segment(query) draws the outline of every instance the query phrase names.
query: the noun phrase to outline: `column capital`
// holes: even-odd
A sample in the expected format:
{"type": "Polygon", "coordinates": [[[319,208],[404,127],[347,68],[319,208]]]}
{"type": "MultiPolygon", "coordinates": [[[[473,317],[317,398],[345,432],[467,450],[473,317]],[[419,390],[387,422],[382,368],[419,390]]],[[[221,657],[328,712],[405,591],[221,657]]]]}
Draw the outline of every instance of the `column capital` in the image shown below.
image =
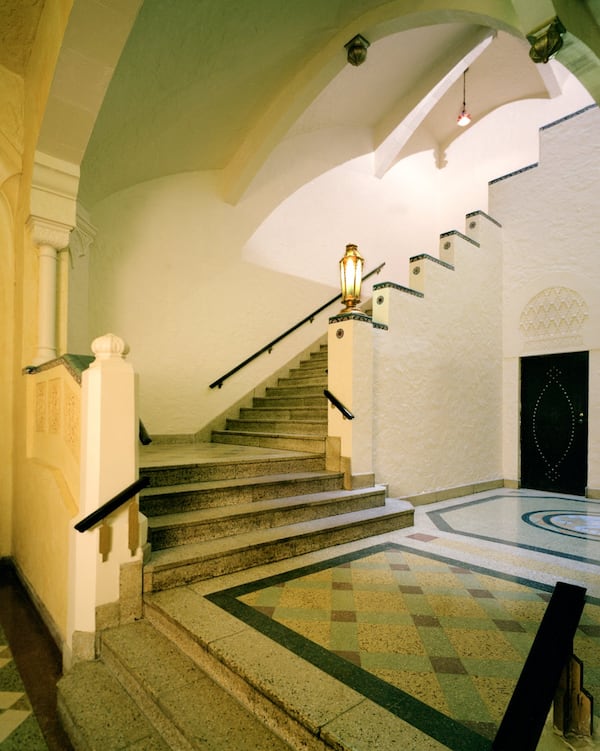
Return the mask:
{"type": "Polygon", "coordinates": [[[30,231],[33,242],[38,246],[47,245],[51,246],[57,250],[61,250],[68,246],[70,233],[72,229],[72,226],[53,220],[34,215],[30,215],[27,221],[27,227],[30,231]]]}

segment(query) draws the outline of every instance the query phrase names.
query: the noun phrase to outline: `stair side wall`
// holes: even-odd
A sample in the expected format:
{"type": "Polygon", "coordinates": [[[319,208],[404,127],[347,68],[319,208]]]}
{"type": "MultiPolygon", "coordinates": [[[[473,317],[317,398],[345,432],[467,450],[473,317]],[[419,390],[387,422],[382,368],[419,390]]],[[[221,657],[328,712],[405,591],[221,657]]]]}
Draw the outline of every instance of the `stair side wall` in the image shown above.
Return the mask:
{"type": "Polygon", "coordinates": [[[501,309],[501,228],[490,217],[480,213],[468,218],[468,231],[482,236],[481,244],[459,232],[449,233],[440,238],[440,259],[420,255],[411,260],[410,279],[416,279],[416,294],[397,285],[379,288],[374,293],[374,315],[377,320],[379,306],[385,311],[387,330],[375,330],[375,474],[389,483],[391,496],[409,497],[414,502],[435,500],[437,491],[501,483],[502,347],[501,309]]]}
{"type": "Polygon", "coordinates": [[[490,186],[490,212],[503,224],[504,286],[503,346],[504,356],[503,473],[509,484],[518,486],[520,479],[519,405],[520,401],[520,357],[580,351],[589,351],[588,472],[587,496],[600,498],[600,294],[600,263],[598,259],[598,206],[600,202],[600,109],[594,106],[544,127],[540,133],[540,163],[494,181],[490,186]]]}

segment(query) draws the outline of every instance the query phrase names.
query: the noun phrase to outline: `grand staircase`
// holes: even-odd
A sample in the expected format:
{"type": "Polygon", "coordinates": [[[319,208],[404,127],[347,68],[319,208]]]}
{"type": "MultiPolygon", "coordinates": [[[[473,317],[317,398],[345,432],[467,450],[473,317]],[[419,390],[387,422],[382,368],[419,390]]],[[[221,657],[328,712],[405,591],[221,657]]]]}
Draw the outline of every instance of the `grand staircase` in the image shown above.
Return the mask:
{"type": "MultiPolygon", "coordinates": [[[[140,461],[140,472],[150,483],[140,496],[140,506],[148,521],[151,557],[144,567],[145,619],[102,632],[99,661],[77,664],[58,684],[59,713],[77,751],[130,749],[226,751],[345,748],[321,738],[319,728],[301,719],[296,706],[275,685],[291,671],[287,652],[273,682],[265,679],[264,669],[275,647],[266,637],[249,630],[257,645],[252,645],[250,662],[256,662],[257,648],[265,652],[257,673],[243,668],[240,658],[219,653],[225,627],[235,636],[245,625],[214,607],[195,588],[209,585],[218,577],[413,525],[412,504],[387,497],[383,486],[344,490],[342,473],[325,469],[328,406],[322,390],[327,386],[327,351],[323,346],[262,396],[214,435],[211,445],[165,446],[165,453],[188,453],[188,460],[160,461],[161,446],[153,446],[154,462],[140,461]]],[[[294,676],[315,669],[294,656],[302,664],[293,669],[294,676]]]]}
{"type": "Polygon", "coordinates": [[[327,350],[322,347],[260,398],[255,398],[252,408],[242,409],[238,419],[228,419],[225,430],[213,432],[213,443],[271,449],[279,454],[233,458],[226,462],[179,466],[141,467],[141,474],[149,478],[150,485],[140,496],[140,509],[148,518],[152,558],[145,567],[144,588],[147,592],[178,586],[411,525],[414,511],[409,503],[387,498],[383,485],[354,490],[343,490],[343,473],[325,470],[325,444],[327,433],[327,403],[322,391],[327,385],[327,350]]]}

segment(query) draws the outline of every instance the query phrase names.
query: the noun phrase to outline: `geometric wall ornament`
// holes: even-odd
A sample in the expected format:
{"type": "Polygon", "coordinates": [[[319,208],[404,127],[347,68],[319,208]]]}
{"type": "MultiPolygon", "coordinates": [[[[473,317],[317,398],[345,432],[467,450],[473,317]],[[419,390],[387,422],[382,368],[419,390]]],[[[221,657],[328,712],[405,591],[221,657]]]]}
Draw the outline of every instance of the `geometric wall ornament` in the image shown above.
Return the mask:
{"type": "Polygon", "coordinates": [[[79,460],[80,444],[80,394],[67,387],[65,388],[64,411],[64,420],[63,437],[67,445],[71,451],[75,459],[79,460]]]}
{"type": "Polygon", "coordinates": [[[48,432],[54,434],[59,434],[60,430],[61,402],[61,380],[57,378],[55,379],[51,379],[48,384],[48,432]]]}
{"type": "Polygon", "coordinates": [[[589,316],[589,310],[586,303],[579,293],[572,289],[560,286],[545,288],[532,298],[522,311],[519,327],[525,338],[529,341],[556,343],[561,340],[575,344],[582,341],[581,331],[583,324],[589,316]]]}
{"type": "Polygon", "coordinates": [[[39,433],[45,433],[47,424],[47,382],[36,383],[35,396],[35,430],[39,433]]]}

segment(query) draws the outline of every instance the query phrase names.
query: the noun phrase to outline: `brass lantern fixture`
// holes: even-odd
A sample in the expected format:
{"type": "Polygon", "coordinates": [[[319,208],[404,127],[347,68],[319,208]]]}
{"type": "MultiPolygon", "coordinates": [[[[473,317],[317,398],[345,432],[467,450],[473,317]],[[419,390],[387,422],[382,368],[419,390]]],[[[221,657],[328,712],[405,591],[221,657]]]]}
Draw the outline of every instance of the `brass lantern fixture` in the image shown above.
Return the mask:
{"type": "Polygon", "coordinates": [[[364,259],[360,254],[356,245],[352,244],[347,244],[344,257],[340,261],[340,270],[342,298],[342,302],[346,307],[341,311],[342,313],[351,312],[360,302],[360,297],[364,259]]]}

